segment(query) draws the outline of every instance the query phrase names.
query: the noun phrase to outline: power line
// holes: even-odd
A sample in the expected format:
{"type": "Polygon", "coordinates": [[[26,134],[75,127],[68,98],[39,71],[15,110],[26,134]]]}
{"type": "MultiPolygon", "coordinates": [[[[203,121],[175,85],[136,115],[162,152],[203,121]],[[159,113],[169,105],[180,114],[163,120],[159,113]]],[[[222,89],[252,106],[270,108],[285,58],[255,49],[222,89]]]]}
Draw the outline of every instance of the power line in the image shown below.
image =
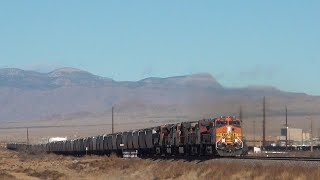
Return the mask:
{"type": "MultiPolygon", "coordinates": [[[[24,129],[29,128],[36,129],[53,128],[70,127],[88,127],[105,126],[112,126],[112,124],[108,123],[101,123],[97,124],[92,124],[74,125],[55,125],[37,126],[22,126],[4,127],[0,127],[0,130],[13,129],[24,129]]],[[[132,125],[141,124],[153,124],[156,122],[145,122],[139,121],[141,122],[126,122],[114,124],[114,126],[127,125],[134,124],[132,125]]]]}

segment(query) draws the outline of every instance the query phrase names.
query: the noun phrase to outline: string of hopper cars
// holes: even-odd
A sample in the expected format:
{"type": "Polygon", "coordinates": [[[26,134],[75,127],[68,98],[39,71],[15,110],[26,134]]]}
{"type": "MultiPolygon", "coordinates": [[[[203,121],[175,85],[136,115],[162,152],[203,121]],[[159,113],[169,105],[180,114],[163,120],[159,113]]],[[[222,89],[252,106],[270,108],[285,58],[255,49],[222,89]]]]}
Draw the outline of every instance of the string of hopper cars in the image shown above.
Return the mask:
{"type": "Polygon", "coordinates": [[[140,156],[151,155],[160,155],[164,156],[179,155],[190,155],[225,156],[233,156],[242,155],[245,151],[245,144],[243,140],[241,124],[241,120],[237,118],[228,116],[224,116],[211,119],[203,119],[198,121],[188,122],[183,122],[175,124],[168,124],[144,129],[128,131],[111,134],[107,134],[77,139],[53,142],[44,144],[28,145],[11,143],[13,144],[7,144],[7,149],[17,150],[27,148],[34,151],[43,151],[51,153],[70,155],[79,155],[79,156],[87,154],[108,155],[112,153],[122,154],[123,152],[136,151],[140,156]]]}

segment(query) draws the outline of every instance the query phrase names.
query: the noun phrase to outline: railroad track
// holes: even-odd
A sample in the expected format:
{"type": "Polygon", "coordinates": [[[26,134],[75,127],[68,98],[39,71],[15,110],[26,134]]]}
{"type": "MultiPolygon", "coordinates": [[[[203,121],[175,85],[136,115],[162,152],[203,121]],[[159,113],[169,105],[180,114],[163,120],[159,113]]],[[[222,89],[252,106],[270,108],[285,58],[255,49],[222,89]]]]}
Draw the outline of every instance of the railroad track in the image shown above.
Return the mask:
{"type": "Polygon", "coordinates": [[[245,159],[249,160],[247,159],[260,160],[273,160],[290,161],[316,161],[320,162],[320,157],[272,157],[268,156],[270,157],[262,156],[264,157],[258,156],[245,156],[241,157],[237,157],[234,159],[245,159]]]}
{"type": "Polygon", "coordinates": [[[143,157],[139,157],[142,159],[161,160],[176,160],[195,161],[204,161],[218,159],[231,159],[250,160],[268,160],[287,161],[307,161],[320,162],[320,157],[278,157],[254,156],[250,156],[230,157],[218,157],[198,156],[145,156],[143,157]]]}

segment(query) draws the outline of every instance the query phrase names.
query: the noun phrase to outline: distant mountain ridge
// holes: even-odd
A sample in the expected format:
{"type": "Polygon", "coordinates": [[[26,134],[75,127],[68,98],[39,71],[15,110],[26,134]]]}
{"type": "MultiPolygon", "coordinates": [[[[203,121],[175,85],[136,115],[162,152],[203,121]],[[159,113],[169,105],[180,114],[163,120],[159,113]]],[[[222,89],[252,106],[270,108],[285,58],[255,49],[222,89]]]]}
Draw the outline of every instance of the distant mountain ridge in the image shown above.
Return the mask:
{"type": "MultiPolygon", "coordinates": [[[[129,84],[136,83],[142,85],[158,84],[161,83],[168,85],[187,86],[212,87],[219,88],[224,88],[213,76],[208,73],[202,73],[180,76],[168,77],[164,78],[156,77],[151,77],[147,78],[134,82],[127,81],[121,82],[122,81],[117,82],[112,79],[95,75],[86,71],[74,68],[64,67],[66,68],[60,68],[47,73],[42,73],[34,71],[18,69],[16,68],[6,68],[0,69],[0,87],[4,87],[27,88],[58,88],[64,86],[95,86],[100,87],[106,85],[110,85],[110,83],[118,83],[129,84]]],[[[240,89],[272,91],[281,91],[275,87],[269,86],[252,86],[254,85],[242,88],[233,88],[236,89],[240,89]]]]}
{"type": "Polygon", "coordinates": [[[61,68],[48,73],[41,73],[33,71],[29,71],[13,68],[8,68],[4,69],[0,69],[0,87],[13,87],[23,89],[45,89],[58,88],[64,86],[102,86],[112,81],[111,79],[99,77],[88,72],[73,68],[61,68]]]}
{"type": "Polygon", "coordinates": [[[95,114],[103,113],[110,110],[111,106],[115,104],[125,112],[129,114],[136,112],[144,112],[148,114],[165,114],[169,113],[179,115],[183,115],[195,117],[213,113],[236,113],[241,105],[248,109],[248,113],[256,113],[259,108],[256,103],[259,102],[262,96],[269,96],[276,105],[270,108],[270,112],[277,114],[280,105],[289,104],[293,106],[296,113],[300,113],[300,111],[313,112],[316,104],[320,102],[320,98],[302,93],[292,93],[282,91],[273,87],[251,86],[244,88],[227,88],[223,86],[213,77],[209,74],[205,73],[181,76],[163,78],[153,77],[143,79],[139,81],[116,81],[112,79],[98,76],[82,70],[73,68],[61,68],[48,73],[42,73],[12,68],[0,69],[0,121],[43,119],[62,115],[75,114],[95,114]],[[301,102],[309,102],[305,104],[301,102]]]}

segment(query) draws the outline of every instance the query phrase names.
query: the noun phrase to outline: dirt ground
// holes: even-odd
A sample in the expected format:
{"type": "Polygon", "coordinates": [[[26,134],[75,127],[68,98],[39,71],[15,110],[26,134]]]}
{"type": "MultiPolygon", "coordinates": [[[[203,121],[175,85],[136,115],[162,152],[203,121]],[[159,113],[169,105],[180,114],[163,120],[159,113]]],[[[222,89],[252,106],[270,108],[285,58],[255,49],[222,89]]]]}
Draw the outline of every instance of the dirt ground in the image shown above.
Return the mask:
{"type": "Polygon", "coordinates": [[[90,180],[101,179],[165,179],[288,179],[315,180],[320,178],[320,163],[307,163],[303,162],[295,163],[268,162],[270,163],[249,161],[224,159],[201,161],[193,161],[189,162],[182,160],[165,160],[143,159],[122,159],[115,156],[108,157],[106,156],[94,156],[78,157],[48,154],[39,154],[35,155],[22,152],[17,152],[0,149],[0,179],[21,179],[25,180],[40,179],[86,179],[90,180]]]}

